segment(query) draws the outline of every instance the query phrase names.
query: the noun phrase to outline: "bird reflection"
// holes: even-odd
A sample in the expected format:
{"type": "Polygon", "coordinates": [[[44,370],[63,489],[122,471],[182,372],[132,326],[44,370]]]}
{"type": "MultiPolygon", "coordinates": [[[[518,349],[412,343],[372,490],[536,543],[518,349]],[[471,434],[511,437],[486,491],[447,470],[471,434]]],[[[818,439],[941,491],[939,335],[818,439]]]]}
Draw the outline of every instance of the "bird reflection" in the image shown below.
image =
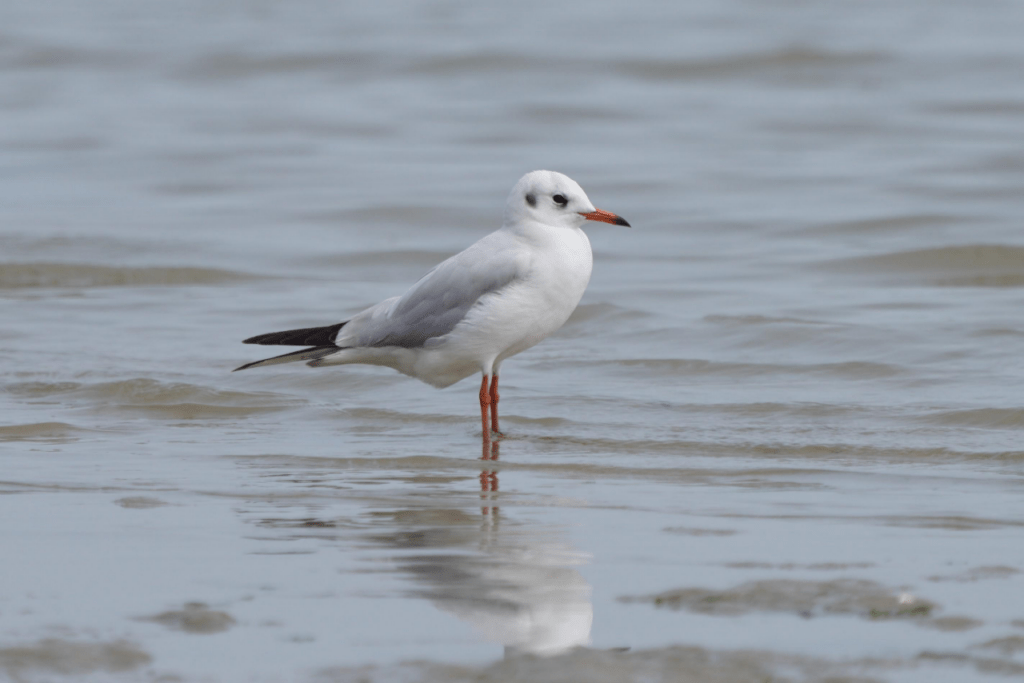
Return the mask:
{"type": "Polygon", "coordinates": [[[518,652],[549,656],[589,644],[593,615],[589,586],[575,567],[585,563],[588,557],[574,549],[564,538],[560,528],[523,523],[499,513],[498,474],[494,466],[499,456],[499,442],[492,441],[484,447],[480,484],[481,517],[475,518],[458,509],[421,509],[397,511],[393,519],[401,529],[376,540],[414,552],[397,558],[400,569],[410,574],[417,585],[415,594],[430,599],[437,607],[473,625],[486,639],[505,645],[507,655],[518,652]]]}
{"type": "MultiPolygon", "coordinates": [[[[481,491],[480,498],[482,502],[481,512],[485,519],[492,515],[492,506],[484,504],[497,499],[498,485],[498,474],[496,470],[483,468],[479,476],[481,491]]],[[[500,442],[484,440],[483,445],[483,454],[480,460],[487,461],[498,461],[500,442]]],[[[493,515],[497,516],[499,510],[498,506],[493,506],[493,515]]]]}

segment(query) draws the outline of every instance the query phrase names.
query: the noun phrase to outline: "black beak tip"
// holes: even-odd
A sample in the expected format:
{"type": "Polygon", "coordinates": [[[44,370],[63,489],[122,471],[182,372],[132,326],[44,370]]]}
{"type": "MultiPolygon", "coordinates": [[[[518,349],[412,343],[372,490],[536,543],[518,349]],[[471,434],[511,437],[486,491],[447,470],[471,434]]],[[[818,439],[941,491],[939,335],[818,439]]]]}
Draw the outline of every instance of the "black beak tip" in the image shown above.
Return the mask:
{"type": "Polygon", "coordinates": [[[619,216],[616,216],[615,224],[618,225],[627,227],[631,227],[630,223],[626,221],[626,220],[619,216]]]}

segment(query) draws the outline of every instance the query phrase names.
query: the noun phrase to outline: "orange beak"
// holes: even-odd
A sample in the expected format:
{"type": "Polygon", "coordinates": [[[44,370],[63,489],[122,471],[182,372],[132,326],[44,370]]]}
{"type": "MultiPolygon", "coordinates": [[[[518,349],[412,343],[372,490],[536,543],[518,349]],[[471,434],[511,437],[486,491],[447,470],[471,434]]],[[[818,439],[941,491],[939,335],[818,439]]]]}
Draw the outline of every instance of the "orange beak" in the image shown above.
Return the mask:
{"type": "Polygon", "coordinates": [[[629,223],[624,219],[616,214],[598,209],[590,213],[578,212],[588,220],[592,221],[603,222],[627,227],[631,227],[629,223]]]}

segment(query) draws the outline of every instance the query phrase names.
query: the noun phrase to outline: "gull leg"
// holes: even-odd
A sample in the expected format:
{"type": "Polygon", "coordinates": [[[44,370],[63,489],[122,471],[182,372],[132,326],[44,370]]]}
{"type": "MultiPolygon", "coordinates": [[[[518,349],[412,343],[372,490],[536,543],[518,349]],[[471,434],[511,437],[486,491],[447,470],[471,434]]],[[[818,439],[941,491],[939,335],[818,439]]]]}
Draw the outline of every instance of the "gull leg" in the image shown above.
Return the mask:
{"type": "Polygon", "coordinates": [[[498,404],[499,400],[498,385],[498,374],[493,375],[490,387],[490,402],[491,428],[495,434],[500,435],[498,415],[498,404]]]}
{"type": "Polygon", "coordinates": [[[491,402],[491,397],[488,389],[489,375],[483,375],[479,397],[481,413],[483,442],[487,445],[490,441],[490,426],[488,420],[491,402]]]}

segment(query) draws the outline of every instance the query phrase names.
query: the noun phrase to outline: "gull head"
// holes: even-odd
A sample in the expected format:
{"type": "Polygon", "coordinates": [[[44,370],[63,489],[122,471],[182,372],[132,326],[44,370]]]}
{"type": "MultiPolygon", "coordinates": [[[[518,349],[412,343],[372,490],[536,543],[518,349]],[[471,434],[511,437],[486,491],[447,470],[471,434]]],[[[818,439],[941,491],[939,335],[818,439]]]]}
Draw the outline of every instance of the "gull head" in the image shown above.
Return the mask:
{"type": "Polygon", "coordinates": [[[538,170],[524,175],[513,188],[508,197],[504,220],[506,227],[525,221],[530,221],[552,227],[578,228],[587,220],[603,222],[629,227],[629,223],[620,217],[609,212],[596,209],[578,183],[565,175],[554,171],[538,170]]]}

